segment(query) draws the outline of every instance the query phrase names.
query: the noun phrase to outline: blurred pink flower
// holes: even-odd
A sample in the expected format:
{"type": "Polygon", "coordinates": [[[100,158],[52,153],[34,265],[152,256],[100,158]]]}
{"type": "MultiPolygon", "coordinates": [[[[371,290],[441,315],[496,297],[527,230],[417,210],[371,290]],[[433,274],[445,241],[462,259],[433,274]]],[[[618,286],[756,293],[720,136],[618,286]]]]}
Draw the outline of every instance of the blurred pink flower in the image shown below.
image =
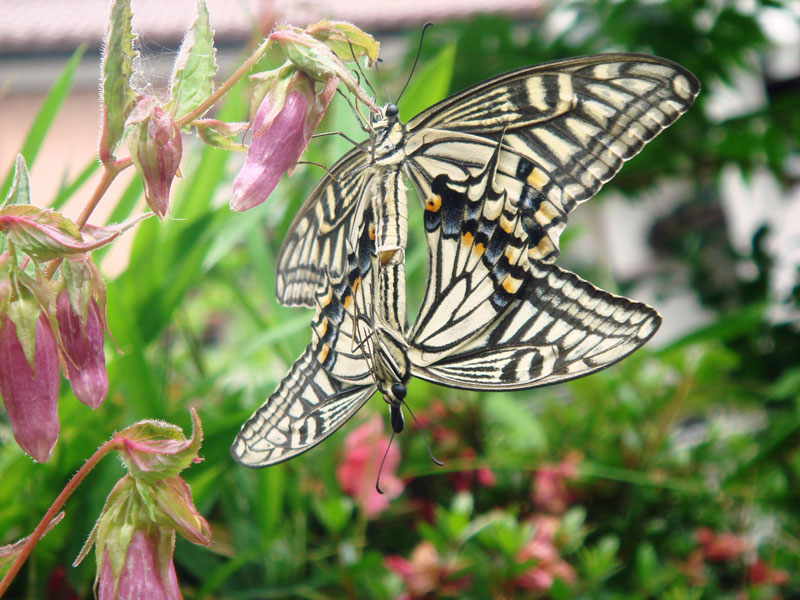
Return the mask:
{"type": "Polygon", "coordinates": [[[337,468],[336,475],[341,490],[353,497],[368,518],[374,517],[388,508],[390,499],[397,497],[402,491],[404,486],[401,480],[395,475],[400,459],[400,453],[397,446],[393,445],[389,448],[380,477],[381,495],[376,489],[376,482],[381,461],[390,439],[382,434],[384,421],[377,415],[372,418],[349,433],[345,440],[344,458],[337,468]]]}
{"type": "MultiPolygon", "coordinates": [[[[472,487],[473,481],[484,487],[493,487],[496,483],[496,478],[492,470],[487,467],[480,467],[451,473],[449,478],[455,491],[467,491],[472,487]]],[[[476,457],[476,453],[473,449],[468,447],[463,449],[460,453],[460,458],[467,461],[474,461],[476,457]]]]}
{"type": "Polygon", "coordinates": [[[769,584],[779,586],[784,585],[789,582],[790,578],[788,572],[782,569],[774,569],[761,559],[759,559],[754,563],[748,566],[748,580],[753,585],[758,585],[769,584]]]}
{"type": "Polygon", "coordinates": [[[57,406],[59,379],[59,365],[56,341],[46,317],[42,312],[35,323],[33,369],[27,359],[18,335],[18,328],[8,315],[3,315],[0,327],[0,393],[15,439],[22,449],[38,462],[47,461],[57,440],[59,429],[57,406]]]}
{"type": "Polygon", "coordinates": [[[432,543],[428,541],[423,541],[413,550],[409,559],[399,556],[390,555],[384,558],[384,563],[386,567],[400,576],[404,580],[407,594],[403,597],[412,600],[424,598],[432,592],[453,595],[468,586],[471,578],[469,576],[451,579],[452,574],[464,566],[459,564],[446,564],[439,555],[432,543]]]}
{"type": "Polygon", "coordinates": [[[253,120],[253,132],[244,165],[234,180],[230,209],[236,211],[245,211],[265,201],[275,187],[284,172],[293,170],[309,142],[336,90],[339,80],[334,77],[329,79],[321,91],[316,92],[314,81],[302,72],[296,72],[285,89],[278,89],[279,82],[268,92],[259,105],[253,120]]]}
{"type": "Polygon", "coordinates": [[[531,561],[536,561],[527,571],[517,576],[515,581],[518,586],[531,591],[548,591],[556,578],[570,584],[574,583],[577,579],[574,569],[565,561],[561,559],[558,548],[554,545],[554,538],[560,526],[559,518],[548,516],[539,516],[532,519],[535,529],[533,537],[518,553],[517,560],[521,563],[531,561]]]}
{"type": "Polygon", "coordinates": [[[170,542],[159,533],[150,534],[142,529],[137,529],[133,533],[127,548],[122,568],[116,576],[112,567],[108,550],[105,551],[97,590],[98,600],[182,600],[172,559],[172,545],[174,545],[174,533],[170,542]]]}
{"type": "Polygon", "coordinates": [[[534,503],[538,508],[554,514],[562,514],[567,508],[572,498],[567,486],[567,482],[576,478],[578,474],[577,467],[581,459],[579,453],[571,452],[559,463],[553,465],[549,464],[543,465],[536,470],[534,476],[532,497],[534,503]]]}
{"type": "Polygon", "coordinates": [[[76,398],[83,403],[93,409],[97,408],[104,400],[108,392],[108,385],[103,348],[104,336],[104,327],[96,301],[92,298],[88,301],[86,322],[82,324],[80,318],[71,305],[67,291],[63,289],[57,297],[57,317],[59,325],[59,333],[67,355],[65,359],[67,375],[76,398]]]}
{"type": "Polygon", "coordinates": [[[725,562],[738,560],[748,548],[747,542],[743,537],[730,533],[717,533],[707,527],[701,527],[695,531],[695,538],[702,547],[704,557],[707,561],[714,562],[725,562]]]}

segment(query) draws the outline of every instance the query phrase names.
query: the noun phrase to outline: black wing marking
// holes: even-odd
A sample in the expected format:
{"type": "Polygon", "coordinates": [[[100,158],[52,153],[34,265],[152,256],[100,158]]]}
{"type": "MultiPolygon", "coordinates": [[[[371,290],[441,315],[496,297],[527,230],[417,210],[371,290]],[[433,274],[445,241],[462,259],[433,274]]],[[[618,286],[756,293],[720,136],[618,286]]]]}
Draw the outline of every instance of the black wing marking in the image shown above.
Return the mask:
{"type": "Polygon", "coordinates": [[[477,389],[518,389],[560,382],[594,372],[618,361],[645,343],[656,331],[662,320],[656,311],[646,305],[601,290],[573,274],[543,262],[529,260],[527,249],[529,242],[520,212],[516,210],[517,200],[496,185],[495,178],[500,154],[499,148],[481,173],[462,183],[439,178],[433,181],[434,199],[426,203],[425,224],[429,250],[429,278],[420,313],[409,337],[412,375],[447,386],[477,389]]]}

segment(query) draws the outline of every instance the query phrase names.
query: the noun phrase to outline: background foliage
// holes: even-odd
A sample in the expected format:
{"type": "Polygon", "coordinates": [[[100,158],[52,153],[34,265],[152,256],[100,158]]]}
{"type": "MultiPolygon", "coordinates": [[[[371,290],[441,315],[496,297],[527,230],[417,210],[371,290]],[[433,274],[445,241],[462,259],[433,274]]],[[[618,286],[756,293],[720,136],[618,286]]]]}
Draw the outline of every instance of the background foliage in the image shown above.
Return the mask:
{"type": "MultiPolygon", "coordinates": [[[[320,173],[309,165],[281,184],[267,203],[246,214],[231,214],[226,206],[239,158],[213,148],[199,146],[185,158],[169,221],[139,224],[126,270],[108,283],[109,324],[122,355],[108,349],[110,397],[96,412],[85,411],[62,384],[60,441],[46,465],[34,465],[11,440],[4,414],[0,431],[0,543],[30,532],[73,471],[115,430],[144,418],[160,418],[190,428],[188,407],[197,407],[205,426],[204,461],[185,472],[197,505],[214,528],[213,552],[179,541],[175,559],[186,598],[375,598],[416,597],[767,598],[800,596],[800,481],[800,340],[795,323],[771,319],[770,277],[780,249],[765,245],[769,230],[760,228],[745,255],[730,243],[724,212],[723,173],[732,166],[746,174],[765,168],[786,191],[796,185],[800,112],[798,80],[774,83],[761,74],[772,44],[760,26],[764,11],[780,9],[781,2],[732,2],[574,2],[524,24],[486,15],[468,22],[436,25],[425,40],[419,68],[400,104],[405,118],[453,91],[509,69],[555,58],[613,50],[649,52],[675,60],[697,74],[705,88],[692,110],[631,161],[592,204],[614,189],[634,199],[669,176],[685,183],[674,210],[652,225],[650,238],[661,258],[647,280],[665,298],[684,285],[711,316],[709,324],[659,348],[648,347],[608,371],[550,389],[481,395],[412,382],[407,400],[425,427],[444,469],[432,464],[415,426],[398,440],[405,491],[385,511],[371,519],[340,489],[336,476],[348,430],[385,407],[376,397],[345,430],[297,460],[260,471],[235,466],[227,450],[240,425],[273,389],[309,340],[310,312],[278,306],[273,294],[275,257],[289,223],[320,173]],[[707,108],[713,83],[732,83],[736,69],[755,75],[768,101],[755,111],[721,121],[712,119],[707,108]],[[745,278],[735,266],[743,262],[753,267],[745,278]]],[[[107,460],[67,505],[67,518],[41,543],[12,592],[14,598],[90,598],[94,564],[70,567],[122,467],[107,460]],[[75,596],[56,594],[65,581],[75,596]]],[[[409,242],[409,293],[420,296],[425,277],[426,250],[420,235],[409,242]]],[[[308,159],[330,165],[348,146],[342,140],[326,138],[313,142],[308,159]]],[[[580,272],[605,288],[625,291],[641,281],[612,281],[606,264],[584,265],[580,272]]],[[[360,136],[349,109],[343,104],[332,109],[325,127],[360,136]]],[[[404,64],[383,66],[385,82],[404,82],[419,33],[411,31],[404,64]]],[[[241,88],[221,110],[226,121],[247,118],[247,90],[241,88]]],[[[142,190],[136,181],[117,202],[113,220],[129,215],[142,190]]],[[[69,67],[53,94],[68,94],[69,67]]],[[[411,231],[421,231],[419,214],[412,214],[411,231]]],[[[67,182],[58,203],[75,192],[67,182]]],[[[800,301],[797,285],[787,305],[800,301]]],[[[42,111],[58,110],[53,100],[42,111]]]]}

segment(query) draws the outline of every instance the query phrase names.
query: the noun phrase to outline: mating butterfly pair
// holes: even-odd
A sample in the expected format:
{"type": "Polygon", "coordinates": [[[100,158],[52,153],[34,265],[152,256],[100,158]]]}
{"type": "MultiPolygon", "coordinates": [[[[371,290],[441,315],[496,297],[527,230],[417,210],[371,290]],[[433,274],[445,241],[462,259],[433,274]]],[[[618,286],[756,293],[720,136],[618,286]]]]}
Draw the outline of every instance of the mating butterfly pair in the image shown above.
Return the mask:
{"type": "Polygon", "coordinates": [[[402,430],[401,407],[411,375],[450,387],[484,390],[521,389],[571,380],[609,366],[644,344],[656,331],[662,319],[652,307],[601,290],[553,264],[569,211],[588,199],[648,142],[689,108],[700,88],[693,74],[668,60],[640,54],[608,54],[557,61],[520,69],[483,82],[438,103],[403,125],[393,104],[385,106],[369,140],[340,159],[312,192],[289,229],[278,260],[276,295],[282,304],[315,307],[311,342],[272,395],[243,426],[231,449],[235,460],[249,466],[264,466],[286,460],[318,444],[351,417],[379,389],[390,406],[394,431],[402,430]],[[408,328],[406,320],[404,257],[408,225],[405,179],[410,179],[423,201],[428,254],[428,285],[416,322],[408,328]]]}

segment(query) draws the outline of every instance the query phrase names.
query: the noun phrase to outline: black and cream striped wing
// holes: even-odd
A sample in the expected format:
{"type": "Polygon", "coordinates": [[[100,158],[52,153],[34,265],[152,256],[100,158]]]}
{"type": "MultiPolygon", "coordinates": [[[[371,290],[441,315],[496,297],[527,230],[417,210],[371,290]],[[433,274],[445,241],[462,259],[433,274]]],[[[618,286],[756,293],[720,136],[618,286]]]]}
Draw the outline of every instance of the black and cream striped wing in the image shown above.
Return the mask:
{"type": "Polygon", "coordinates": [[[261,467],[287,460],[315,446],[335,431],[358,411],[377,389],[363,352],[357,339],[355,301],[352,284],[353,275],[329,276],[326,272],[324,286],[316,294],[317,312],[312,323],[312,341],[281,382],[276,390],[242,427],[230,451],[236,461],[246,466],[261,467]]]}
{"type": "Polygon", "coordinates": [[[624,162],[638,153],[643,146],[687,110],[699,91],[699,82],[689,71],[671,61],[643,54],[603,54],[550,62],[510,72],[469,88],[430,107],[408,122],[406,171],[425,199],[431,196],[431,185],[438,175],[462,181],[486,164],[497,143],[511,151],[499,165],[497,183],[518,199],[518,209],[529,217],[523,225],[531,241],[528,248],[529,258],[552,262],[557,257],[559,237],[566,224],[568,213],[578,204],[594,196],[603,184],[616,174],[624,162]]]}
{"type": "Polygon", "coordinates": [[[496,184],[496,175],[504,153],[499,146],[483,171],[464,182],[451,181],[441,175],[432,181],[433,194],[426,203],[424,220],[429,250],[429,278],[420,313],[409,335],[411,374],[420,378],[451,387],[488,390],[527,388],[555,383],[586,375],[615,363],[643,345],[656,331],[662,320],[656,311],[647,305],[605,292],[571,273],[543,261],[529,259],[528,248],[530,241],[523,226],[524,216],[517,208],[518,200],[496,184]]]}
{"type": "Polygon", "coordinates": [[[360,223],[360,216],[368,200],[366,193],[373,172],[369,169],[369,157],[358,147],[347,153],[326,174],[308,197],[288,230],[279,254],[276,272],[276,294],[278,301],[285,305],[314,307],[317,291],[325,283],[327,269],[334,273],[346,272],[347,240],[360,223]]]}

